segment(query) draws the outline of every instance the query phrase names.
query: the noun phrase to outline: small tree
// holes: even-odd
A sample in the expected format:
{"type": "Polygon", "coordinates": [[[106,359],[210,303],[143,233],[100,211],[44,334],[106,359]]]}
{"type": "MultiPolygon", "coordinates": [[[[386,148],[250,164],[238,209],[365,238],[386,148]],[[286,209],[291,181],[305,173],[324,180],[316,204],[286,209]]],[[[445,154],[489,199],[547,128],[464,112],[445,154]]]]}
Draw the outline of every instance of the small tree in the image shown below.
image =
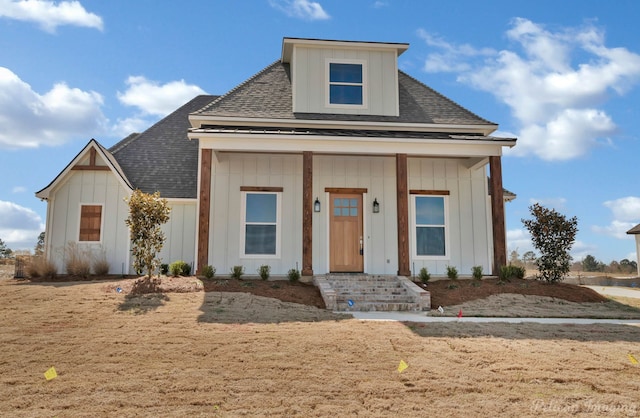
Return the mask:
{"type": "Polygon", "coordinates": [[[597,259],[593,256],[589,254],[582,260],[582,266],[584,271],[589,272],[595,272],[600,270],[600,264],[597,259]]]}
{"type": "Polygon", "coordinates": [[[34,248],[34,255],[36,256],[40,256],[44,255],[44,251],[45,233],[44,231],[39,234],[37,242],[34,248]]]}
{"type": "Polygon", "coordinates": [[[0,259],[9,258],[11,258],[12,254],[13,253],[11,249],[7,247],[5,243],[0,238],[0,259]]]}
{"type": "Polygon", "coordinates": [[[149,194],[144,193],[139,190],[135,190],[129,198],[124,200],[129,204],[129,216],[125,221],[130,230],[130,235],[132,246],[133,265],[136,271],[141,272],[146,271],[149,279],[160,264],[160,260],[156,256],[162,249],[165,239],[165,237],[160,227],[169,220],[170,209],[166,199],[161,199],[159,193],[149,194]]]}
{"type": "Polygon", "coordinates": [[[562,280],[569,271],[571,258],[569,252],[574,242],[578,230],[576,216],[568,219],[563,215],[552,209],[546,208],[536,203],[528,208],[533,218],[528,220],[522,219],[524,225],[530,233],[534,247],[542,254],[536,261],[540,273],[539,278],[552,283],[562,280]]]}

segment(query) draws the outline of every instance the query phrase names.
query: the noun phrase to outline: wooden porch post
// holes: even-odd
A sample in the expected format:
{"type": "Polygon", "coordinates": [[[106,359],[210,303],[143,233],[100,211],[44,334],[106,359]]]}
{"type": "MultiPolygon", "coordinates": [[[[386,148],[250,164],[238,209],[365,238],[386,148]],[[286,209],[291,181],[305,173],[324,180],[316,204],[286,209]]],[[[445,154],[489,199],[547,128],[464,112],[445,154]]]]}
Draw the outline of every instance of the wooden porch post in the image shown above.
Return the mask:
{"type": "Polygon", "coordinates": [[[312,259],[312,230],[313,208],[313,197],[312,193],[313,179],[313,153],[309,151],[303,151],[303,191],[302,195],[303,199],[303,223],[302,227],[303,241],[302,269],[301,274],[304,276],[313,276],[312,259]]]}
{"type": "Polygon", "coordinates": [[[407,277],[411,275],[409,255],[409,250],[408,209],[407,164],[407,154],[396,154],[396,170],[397,192],[397,218],[398,248],[398,275],[407,277]]]}
{"type": "Polygon", "coordinates": [[[211,180],[212,158],[212,149],[201,149],[200,176],[199,215],[198,230],[198,250],[197,271],[202,271],[203,268],[208,265],[209,235],[210,202],[211,180]]]}
{"type": "Polygon", "coordinates": [[[498,275],[500,267],[506,265],[507,256],[506,253],[506,245],[505,222],[503,190],[502,177],[501,160],[501,156],[489,156],[490,171],[491,205],[493,236],[493,258],[492,275],[498,275]]]}

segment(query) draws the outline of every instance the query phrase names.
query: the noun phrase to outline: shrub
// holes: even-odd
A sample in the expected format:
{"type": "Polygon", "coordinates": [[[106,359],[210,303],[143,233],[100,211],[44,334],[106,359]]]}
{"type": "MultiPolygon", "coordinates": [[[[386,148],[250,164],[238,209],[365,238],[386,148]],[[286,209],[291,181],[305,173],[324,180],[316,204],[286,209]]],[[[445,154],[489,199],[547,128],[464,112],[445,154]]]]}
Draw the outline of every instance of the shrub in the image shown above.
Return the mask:
{"type": "Polygon", "coordinates": [[[169,264],[163,263],[161,264],[160,265],[160,273],[164,275],[167,275],[169,271],[169,264]]]}
{"type": "Polygon", "coordinates": [[[300,271],[298,270],[299,269],[293,268],[288,271],[287,275],[290,282],[294,283],[298,282],[301,276],[300,275],[300,271]]]}
{"type": "Polygon", "coordinates": [[[526,271],[524,267],[517,266],[511,264],[500,267],[499,280],[503,282],[505,281],[509,281],[513,278],[519,279],[523,279],[525,275],[526,271]]]}
{"type": "Polygon", "coordinates": [[[269,278],[271,269],[269,265],[261,265],[257,270],[258,273],[262,280],[266,280],[269,278]]]}
{"type": "Polygon", "coordinates": [[[93,264],[92,268],[95,275],[102,276],[109,274],[110,266],[108,260],[107,262],[106,254],[103,249],[99,254],[93,258],[93,264]]]}
{"type": "Polygon", "coordinates": [[[36,256],[38,257],[33,257],[27,267],[27,274],[32,278],[41,278],[50,280],[55,278],[57,275],[57,269],[56,265],[52,261],[48,260],[43,256],[36,256]]]}
{"type": "Polygon", "coordinates": [[[446,267],[447,273],[447,277],[450,279],[454,280],[458,279],[458,273],[457,269],[453,266],[448,266],[446,267]]]}
{"type": "Polygon", "coordinates": [[[230,274],[232,278],[236,279],[240,279],[244,274],[244,267],[240,265],[236,265],[231,268],[230,274]]]}
{"type": "Polygon", "coordinates": [[[422,267],[424,268],[421,268],[419,274],[419,278],[421,282],[426,284],[430,279],[430,275],[426,267],[422,267]]]}
{"type": "Polygon", "coordinates": [[[477,280],[481,280],[483,276],[483,267],[481,266],[473,266],[472,269],[472,275],[473,279],[477,280]]]}
{"type": "Polygon", "coordinates": [[[185,262],[181,260],[179,260],[174,262],[169,265],[169,271],[173,277],[182,276],[188,276],[190,273],[190,269],[191,271],[190,265],[185,262]]]}
{"type": "Polygon", "coordinates": [[[202,274],[205,278],[210,279],[211,279],[215,276],[216,268],[210,265],[206,265],[208,266],[203,267],[202,274]]]}
{"type": "Polygon", "coordinates": [[[65,269],[68,275],[81,277],[85,278],[89,276],[91,272],[91,255],[87,251],[80,248],[76,242],[68,242],[64,249],[65,257],[65,269]]]}

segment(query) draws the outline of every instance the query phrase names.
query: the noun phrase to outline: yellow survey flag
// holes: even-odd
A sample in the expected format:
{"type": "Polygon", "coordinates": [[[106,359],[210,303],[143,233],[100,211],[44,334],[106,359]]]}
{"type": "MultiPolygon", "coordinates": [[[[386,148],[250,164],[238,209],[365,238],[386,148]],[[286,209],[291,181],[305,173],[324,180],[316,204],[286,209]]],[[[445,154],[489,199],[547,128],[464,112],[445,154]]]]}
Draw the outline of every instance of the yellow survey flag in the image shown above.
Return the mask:
{"type": "Polygon", "coordinates": [[[628,357],[631,363],[635,365],[638,364],[638,360],[631,354],[629,352],[628,357]]]}
{"type": "Polygon", "coordinates": [[[46,379],[47,380],[51,380],[57,377],[57,373],[54,367],[53,366],[45,372],[44,375],[46,379]]]}
{"type": "Polygon", "coordinates": [[[398,372],[401,373],[408,367],[407,363],[403,360],[401,360],[398,366],[398,372]]]}

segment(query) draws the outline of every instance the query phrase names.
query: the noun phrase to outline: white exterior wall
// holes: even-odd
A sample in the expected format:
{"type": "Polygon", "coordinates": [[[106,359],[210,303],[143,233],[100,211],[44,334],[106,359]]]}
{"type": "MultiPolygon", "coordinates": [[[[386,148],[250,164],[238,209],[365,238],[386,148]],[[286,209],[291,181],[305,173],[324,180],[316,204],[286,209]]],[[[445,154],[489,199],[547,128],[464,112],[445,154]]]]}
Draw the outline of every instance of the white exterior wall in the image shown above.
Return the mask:
{"type": "Polygon", "coordinates": [[[197,205],[197,200],[188,201],[186,200],[172,200],[168,199],[168,204],[171,209],[169,221],[162,226],[166,239],[162,250],[159,255],[162,263],[170,264],[175,261],[182,260],[192,266],[192,272],[195,272],[196,235],[197,205]]]}
{"type": "Polygon", "coordinates": [[[329,193],[324,192],[326,187],[350,188],[366,188],[367,192],[363,197],[364,271],[370,274],[397,274],[398,268],[397,233],[397,219],[395,157],[345,156],[314,156],[313,197],[318,196],[322,209],[320,213],[313,213],[313,266],[314,274],[326,274],[329,270],[329,193]],[[377,198],[380,205],[380,213],[372,214],[372,201],[377,198]]]}
{"type": "Polygon", "coordinates": [[[245,275],[257,275],[256,271],[261,264],[271,265],[271,275],[284,275],[292,268],[302,269],[302,155],[248,154],[220,153],[212,163],[211,206],[209,228],[209,264],[215,267],[218,275],[227,275],[234,265],[244,265],[245,275]],[[240,245],[241,225],[241,209],[242,199],[240,190],[241,186],[272,187],[283,187],[280,215],[281,245],[279,257],[252,258],[242,258],[240,245]]]}
{"type": "Polygon", "coordinates": [[[46,228],[47,250],[48,257],[55,262],[60,274],[66,274],[64,249],[68,242],[77,242],[80,249],[87,250],[98,256],[104,250],[112,274],[128,273],[129,256],[128,229],[124,221],[128,215],[128,207],[124,199],[129,194],[113,173],[109,171],[78,171],[70,171],[69,177],[51,192],[47,210],[48,223],[46,228]],[[78,243],[80,222],[80,208],[82,204],[103,204],[102,215],[101,243],[78,243]]]}
{"type": "MultiPolygon", "coordinates": [[[[445,260],[422,260],[413,258],[413,248],[410,247],[411,268],[416,275],[422,267],[426,267],[431,274],[444,275],[448,265],[455,267],[460,275],[469,275],[473,266],[479,265],[483,267],[484,274],[491,274],[491,252],[488,247],[491,237],[491,219],[487,204],[488,186],[485,167],[471,171],[455,159],[408,158],[408,189],[431,190],[449,190],[449,257],[445,260]]],[[[409,206],[411,219],[411,203],[409,206]]]]}
{"type": "Polygon", "coordinates": [[[637,269],[637,273],[640,278],[640,234],[636,234],[635,237],[636,247],[636,251],[637,269]]]}
{"type": "Polygon", "coordinates": [[[398,98],[397,58],[396,51],[364,50],[337,48],[317,48],[297,45],[294,50],[291,66],[293,86],[293,98],[294,112],[329,113],[371,115],[397,116],[399,111],[398,98]],[[367,101],[365,108],[359,107],[351,109],[343,107],[326,107],[328,90],[327,65],[327,60],[332,59],[351,59],[365,62],[367,75],[366,90],[367,101]]]}

